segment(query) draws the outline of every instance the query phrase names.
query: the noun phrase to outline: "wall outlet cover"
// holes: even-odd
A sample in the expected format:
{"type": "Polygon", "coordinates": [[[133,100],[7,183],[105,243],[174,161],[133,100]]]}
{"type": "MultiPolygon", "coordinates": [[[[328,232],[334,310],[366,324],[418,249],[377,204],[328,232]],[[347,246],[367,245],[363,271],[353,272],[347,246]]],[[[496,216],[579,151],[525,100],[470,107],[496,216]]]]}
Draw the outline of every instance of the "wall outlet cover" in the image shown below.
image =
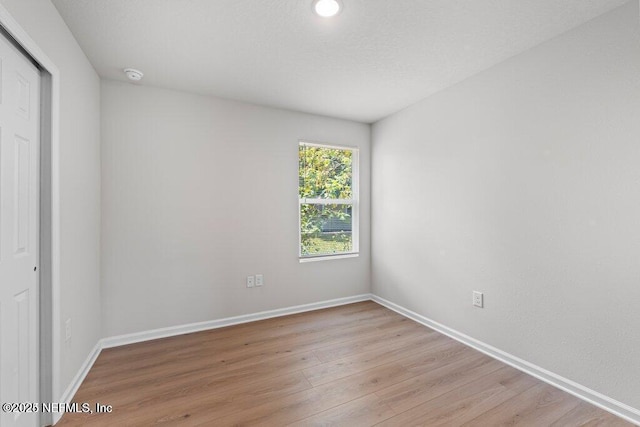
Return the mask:
{"type": "Polygon", "coordinates": [[[72,328],[71,318],[68,318],[65,322],[65,341],[69,341],[70,340],[72,335],[72,331],[71,326],[72,328]]]}
{"type": "Polygon", "coordinates": [[[474,306],[481,308],[483,308],[483,293],[477,291],[473,291],[473,300],[472,302],[474,306]]]}

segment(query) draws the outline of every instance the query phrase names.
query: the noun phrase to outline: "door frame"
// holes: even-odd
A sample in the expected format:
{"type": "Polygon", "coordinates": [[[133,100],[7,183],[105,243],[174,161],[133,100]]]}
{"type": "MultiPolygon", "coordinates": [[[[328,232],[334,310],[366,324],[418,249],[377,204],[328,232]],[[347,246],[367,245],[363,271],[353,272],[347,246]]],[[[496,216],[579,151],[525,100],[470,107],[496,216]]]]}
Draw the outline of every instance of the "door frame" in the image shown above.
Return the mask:
{"type": "MultiPolygon", "coordinates": [[[[60,313],[60,202],[59,179],[59,124],[60,74],[58,68],[4,7],[0,3],[0,25],[5,31],[41,69],[41,121],[40,144],[40,231],[39,240],[40,246],[39,263],[40,267],[39,284],[39,323],[38,328],[39,340],[38,368],[39,402],[55,402],[61,400],[60,375],[61,362],[60,357],[61,330],[60,313]]],[[[53,419],[54,414],[41,412],[40,423],[44,425],[51,425],[59,419],[53,419]]]]}

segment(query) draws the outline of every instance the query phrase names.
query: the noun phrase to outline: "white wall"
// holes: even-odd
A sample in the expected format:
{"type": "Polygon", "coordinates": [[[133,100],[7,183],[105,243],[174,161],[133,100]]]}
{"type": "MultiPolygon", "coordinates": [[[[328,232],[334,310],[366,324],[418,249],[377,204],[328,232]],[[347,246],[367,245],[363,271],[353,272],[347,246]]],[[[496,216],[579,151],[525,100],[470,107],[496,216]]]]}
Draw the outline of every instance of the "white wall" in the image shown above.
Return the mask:
{"type": "Polygon", "coordinates": [[[363,124],[256,106],[208,97],[111,81],[102,81],[102,266],[104,335],[109,336],[221,318],[366,293],[370,283],[369,200],[370,126],[363,124]],[[300,264],[298,260],[297,163],[299,139],[359,146],[361,150],[361,257],[300,264]],[[246,275],[264,273],[265,287],[246,289],[246,275]]]}
{"type": "Polygon", "coordinates": [[[640,33],[638,25],[638,2],[634,1],[373,125],[372,146],[372,269],[374,293],[432,319],[634,407],[640,409],[640,195],[640,33]],[[471,306],[472,289],[485,292],[485,309],[478,309],[471,306]]]}
{"type": "Polygon", "coordinates": [[[64,338],[64,319],[72,318],[72,339],[68,344],[61,343],[60,390],[54,391],[54,397],[59,399],[100,337],[100,208],[100,89],[99,78],[56,10],[49,0],[0,0],[2,4],[29,35],[56,65],[60,72],[60,231],[61,235],[60,248],[61,324],[56,325],[64,338]]]}

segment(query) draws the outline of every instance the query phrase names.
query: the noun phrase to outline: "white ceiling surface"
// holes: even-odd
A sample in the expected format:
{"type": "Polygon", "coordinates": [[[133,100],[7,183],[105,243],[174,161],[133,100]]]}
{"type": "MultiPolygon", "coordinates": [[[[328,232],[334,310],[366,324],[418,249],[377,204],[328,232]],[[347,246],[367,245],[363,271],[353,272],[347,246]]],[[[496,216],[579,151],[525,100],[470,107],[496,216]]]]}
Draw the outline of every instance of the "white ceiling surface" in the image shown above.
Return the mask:
{"type": "Polygon", "coordinates": [[[311,12],[311,0],[52,0],[99,74],[106,79],[127,80],[121,70],[126,67],[139,68],[146,74],[142,84],[182,90],[260,104],[365,122],[373,122],[625,3],[628,0],[343,0],[344,11],[332,19],[320,18],[311,12]]]}

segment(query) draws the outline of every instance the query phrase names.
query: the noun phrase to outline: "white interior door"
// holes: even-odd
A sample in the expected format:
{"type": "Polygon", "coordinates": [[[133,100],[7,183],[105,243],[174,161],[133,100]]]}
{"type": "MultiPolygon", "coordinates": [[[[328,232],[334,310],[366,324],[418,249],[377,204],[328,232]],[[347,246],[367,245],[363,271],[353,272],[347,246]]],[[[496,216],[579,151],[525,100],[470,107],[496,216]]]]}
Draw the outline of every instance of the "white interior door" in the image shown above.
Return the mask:
{"type": "MultiPolygon", "coordinates": [[[[4,37],[0,35],[0,254],[0,403],[38,402],[38,279],[39,203],[40,71],[4,37]]],[[[38,425],[39,414],[19,412],[12,413],[0,412],[0,423],[1,427],[38,425]]]]}

